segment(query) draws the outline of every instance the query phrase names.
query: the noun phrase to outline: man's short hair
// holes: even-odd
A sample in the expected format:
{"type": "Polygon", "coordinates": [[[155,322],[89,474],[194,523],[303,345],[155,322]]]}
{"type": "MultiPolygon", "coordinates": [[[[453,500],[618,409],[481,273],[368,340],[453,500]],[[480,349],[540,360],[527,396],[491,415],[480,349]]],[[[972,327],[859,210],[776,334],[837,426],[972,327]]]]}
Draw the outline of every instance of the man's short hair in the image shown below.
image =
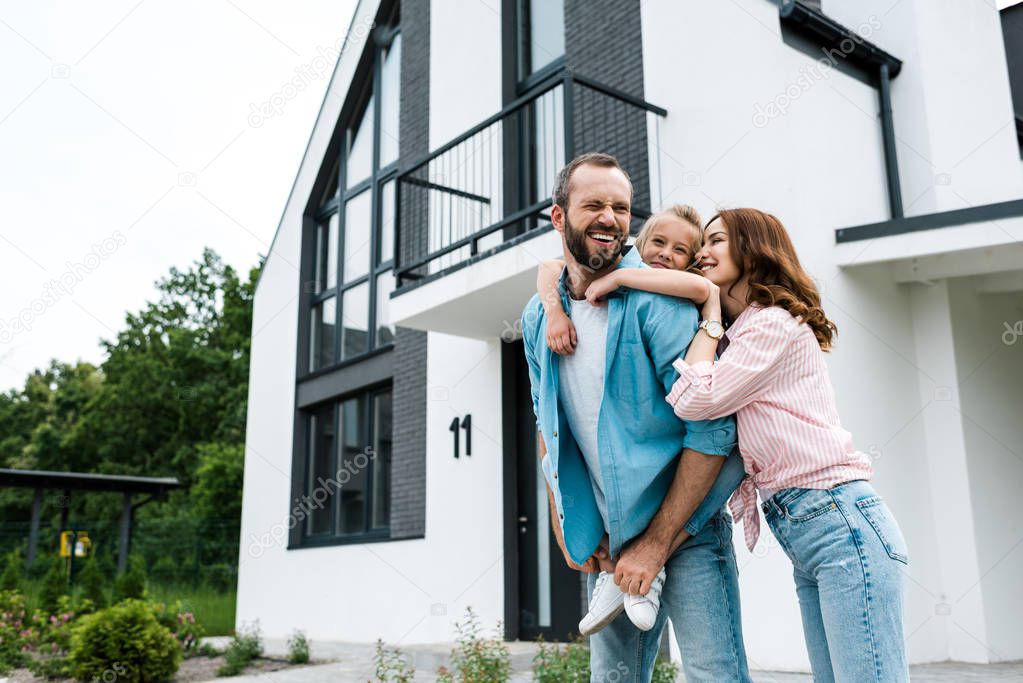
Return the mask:
{"type": "Polygon", "coordinates": [[[577,156],[561,169],[558,174],[553,192],[553,202],[567,212],[571,177],[574,171],[582,165],[593,165],[608,168],[615,168],[622,172],[630,186],[630,199],[632,191],[631,178],[614,155],[598,152],[592,152],[577,156]]]}

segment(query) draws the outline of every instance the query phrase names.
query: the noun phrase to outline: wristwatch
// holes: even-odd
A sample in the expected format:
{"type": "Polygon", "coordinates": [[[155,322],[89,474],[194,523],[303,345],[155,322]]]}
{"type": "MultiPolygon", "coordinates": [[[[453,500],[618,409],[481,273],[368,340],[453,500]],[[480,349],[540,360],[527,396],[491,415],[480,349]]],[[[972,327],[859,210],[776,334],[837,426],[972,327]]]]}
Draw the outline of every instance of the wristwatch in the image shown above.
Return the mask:
{"type": "Polygon", "coordinates": [[[699,325],[699,329],[703,330],[713,339],[720,340],[724,333],[724,329],[722,324],[720,321],[712,320],[703,320],[699,325]]]}

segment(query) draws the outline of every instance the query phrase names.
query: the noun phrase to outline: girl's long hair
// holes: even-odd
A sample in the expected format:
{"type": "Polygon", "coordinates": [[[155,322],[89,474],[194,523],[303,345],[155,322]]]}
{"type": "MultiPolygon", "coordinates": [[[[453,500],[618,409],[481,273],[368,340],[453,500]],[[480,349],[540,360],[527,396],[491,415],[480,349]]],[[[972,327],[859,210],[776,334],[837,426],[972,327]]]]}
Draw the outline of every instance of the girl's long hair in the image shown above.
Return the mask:
{"type": "Polygon", "coordinates": [[[756,303],[765,306],[779,306],[808,325],[813,332],[822,350],[829,351],[837,331],[836,325],[826,317],[821,305],[820,295],[812,279],[801,266],[797,253],[784,226],[775,216],[756,209],[740,208],[722,210],[707,222],[707,226],[719,217],[727,227],[730,256],[739,268],[739,278],[748,277],[747,304],[756,303]]]}

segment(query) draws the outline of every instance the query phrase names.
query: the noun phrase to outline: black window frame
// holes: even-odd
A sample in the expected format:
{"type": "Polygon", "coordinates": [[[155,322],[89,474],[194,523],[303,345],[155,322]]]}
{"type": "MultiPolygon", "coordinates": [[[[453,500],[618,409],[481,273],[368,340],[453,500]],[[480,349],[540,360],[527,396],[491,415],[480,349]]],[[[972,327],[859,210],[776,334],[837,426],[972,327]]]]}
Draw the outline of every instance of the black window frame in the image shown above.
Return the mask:
{"type": "MultiPolygon", "coordinates": [[[[385,279],[393,275],[394,249],[382,254],[384,229],[395,230],[390,243],[396,244],[397,226],[381,224],[387,213],[380,209],[386,185],[397,178],[401,152],[395,144],[396,159],[380,167],[384,60],[401,32],[399,2],[383,0],[373,30],[360,57],[330,144],[321,162],[303,214],[295,393],[287,550],[398,540],[392,536],[395,486],[393,478],[394,406],[394,364],[397,327],[388,321],[386,336],[380,336],[378,308],[386,308],[389,302],[377,300],[394,286],[385,279]],[[363,525],[358,532],[345,533],[339,523],[343,485],[325,487],[310,479],[310,474],[337,477],[337,466],[353,455],[345,455],[341,419],[342,404],[354,398],[363,402],[365,443],[378,449],[377,456],[388,457],[386,469],[374,461],[360,486],[364,486],[363,525]],[[368,272],[348,282],[344,282],[345,202],[365,191],[370,191],[369,218],[368,272]],[[363,352],[341,359],[344,319],[343,297],[349,289],[366,286],[367,323],[366,346],[363,352]],[[347,189],[346,166],[354,126],[364,126],[371,120],[373,129],[370,175],[347,189]],[[322,329],[313,325],[317,307],[329,300],[335,301],[335,326],[331,362],[318,366],[312,356],[322,329]],[[331,460],[335,470],[329,471],[328,462],[314,460],[316,444],[312,434],[314,414],[329,409],[335,439],[331,460]],[[309,496],[317,487],[326,488],[331,495],[328,531],[310,535],[314,502],[309,496]],[[375,434],[377,397],[388,395],[390,428],[386,434],[375,434]],[[332,252],[318,246],[323,228],[332,218],[337,221],[336,245],[332,252]],[[330,277],[321,278],[318,263],[322,256],[327,263],[334,261],[333,286],[325,287],[330,277]],[[373,116],[361,121],[369,97],[374,101],[373,116]],[[376,496],[376,469],[388,480],[376,496]],[[374,509],[381,526],[372,529],[374,509]]],[[[395,85],[396,106],[401,107],[401,66],[399,58],[395,85]]],[[[396,203],[388,220],[397,221],[396,203]]],[[[401,132],[388,129],[387,133],[397,137],[401,132]]]]}
{"type": "Polygon", "coordinates": [[[392,443],[393,439],[393,384],[388,382],[344,395],[303,409],[300,427],[302,431],[301,454],[304,460],[301,468],[302,498],[295,508],[308,510],[297,520],[299,544],[291,546],[304,548],[386,541],[391,540],[390,521],[390,510],[388,505],[388,523],[386,527],[372,528],[371,523],[375,494],[373,488],[374,480],[377,475],[373,458],[365,469],[363,512],[363,530],[358,532],[344,532],[340,529],[339,500],[338,494],[344,489],[342,483],[338,491],[332,492],[323,504],[329,515],[329,528],[327,532],[309,533],[316,512],[310,508],[311,494],[320,484],[312,481],[315,443],[313,415],[327,405],[332,409],[334,441],[333,457],[331,470],[335,473],[342,472],[344,463],[339,461],[342,455],[344,438],[341,412],[343,403],[353,400],[361,401],[363,414],[361,426],[366,444],[362,448],[371,447],[380,458],[377,446],[375,399],[390,394],[392,421],[392,443]]]}
{"type": "MultiPolygon", "coordinates": [[[[398,21],[398,6],[396,2],[390,19],[374,29],[368,51],[369,66],[360,86],[351,89],[355,104],[340,125],[341,142],[331,164],[323,171],[324,193],[334,186],[334,194],[324,196],[322,202],[311,214],[311,242],[315,245],[320,225],[327,223],[337,213],[338,231],[334,285],[317,292],[314,286],[309,293],[304,319],[308,329],[299,337],[305,340],[300,365],[300,379],[308,379],[392,350],[394,345],[394,331],[389,340],[378,344],[378,279],[394,268],[394,253],[382,254],[382,198],[387,182],[397,182],[400,156],[381,168],[380,164],[383,60],[386,52],[401,33],[398,21]],[[344,278],[347,203],[365,192],[370,192],[370,236],[368,272],[347,282],[344,278]],[[343,356],[344,296],[347,292],[363,285],[367,285],[368,316],[365,349],[349,356],[343,356]],[[362,118],[371,97],[373,102],[373,117],[372,158],[370,175],[351,187],[347,187],[347,157],[353,138],[353,125],[364,125],[362,118]],[[333,297],[334,304],[335,327],[331,362],[323,365],[314,363],[313,352],[317,331],[313,329],[313,310],[333,297]]],[[[318,282],[315,253],[309,265],[312,277],[303,278],[303,282],[318,282]]]]}
{"type": "MultiPolygon", "coordinates": [[[[522,94],[565,67],[565,50],[558,56],[546,64],[537,68],[532,64],[530,46],[532,41],[531,20],[532,3],[536,0],[513,0],[514,23],[512,27],[513,45],[511,57],[513,64],[514,79],[517,84],[518,94],[522,94]]],[[[566,29],[566,23],[563,17],[561,28],[564,33],[566,29]]],[[[564,5],[562,1],[562,10],[564,13],[564,5]]]]}

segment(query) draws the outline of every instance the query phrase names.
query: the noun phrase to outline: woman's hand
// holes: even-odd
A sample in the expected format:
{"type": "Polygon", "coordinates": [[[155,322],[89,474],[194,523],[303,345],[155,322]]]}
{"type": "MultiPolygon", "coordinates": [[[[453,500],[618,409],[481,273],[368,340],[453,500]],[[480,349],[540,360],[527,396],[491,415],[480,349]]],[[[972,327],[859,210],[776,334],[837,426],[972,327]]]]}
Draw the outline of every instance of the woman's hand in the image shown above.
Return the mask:
{"type": "Polygon", "coordinates": [[[621,285],[617,272],[612,272],[593,281],[588,287],[585,293],[586,300],[592,305],[598,305],[602,303],[602,299],[608,294],[618,289],[621,285]]]}
{"type": "Polygon", "coordinates": [[[546,340],[550,349],[560,355],[568,355],[573,354],[577,344],[576,329],[571,321],[563,311],[558,311],[548,317],[546,332],[546,340]]]}
{"type": "Polygon", "coordinates": [[[720,287],[712,282],[707,281],[708,291],[708,297],[701,307],[701,318],[704,320],[712,320],[720,322],[722,319],[720,297],[720,287]]]}

